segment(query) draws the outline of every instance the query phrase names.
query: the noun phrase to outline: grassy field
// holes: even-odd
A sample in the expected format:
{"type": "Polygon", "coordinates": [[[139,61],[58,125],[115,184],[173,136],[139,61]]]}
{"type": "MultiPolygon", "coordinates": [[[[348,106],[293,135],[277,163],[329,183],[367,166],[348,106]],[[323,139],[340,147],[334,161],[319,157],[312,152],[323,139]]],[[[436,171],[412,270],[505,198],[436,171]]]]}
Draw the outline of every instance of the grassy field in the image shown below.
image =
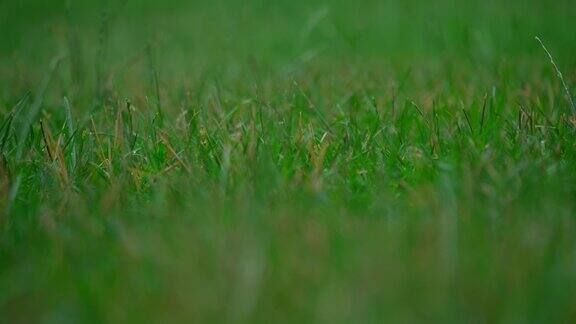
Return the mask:
{"type": "Polygon", "coordinates": [[[576,321],[576,122],[567,91],[576,92],[576,42],[574,1],[517,0],[429,1],[408,0],[310,1],[233,0],[225,1],[77,1],[3,0],[0,7],[0,323],[84,323],[247,322],[254,323],[571,322],[576,321]],[[536,36],[540,37],[563,74],[566,88],[536,36]]]}

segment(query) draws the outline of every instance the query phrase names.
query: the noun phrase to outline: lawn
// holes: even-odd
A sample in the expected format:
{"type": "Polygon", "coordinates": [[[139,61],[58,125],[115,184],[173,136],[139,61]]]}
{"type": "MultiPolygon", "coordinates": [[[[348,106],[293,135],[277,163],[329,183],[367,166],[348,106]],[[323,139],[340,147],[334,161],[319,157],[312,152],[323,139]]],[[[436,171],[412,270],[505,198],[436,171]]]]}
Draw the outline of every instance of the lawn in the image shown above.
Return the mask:
{"type": "Polygon", "coordinates": [[[0,323],[117,323],[216,322],[249,323],[576,322],[576,110],[569,93],[576,94],[576,15],[574,1],[514,0],[441,0],[333,1],[311,0],[123,1],[3,0],[0,11],[0,323]]]}

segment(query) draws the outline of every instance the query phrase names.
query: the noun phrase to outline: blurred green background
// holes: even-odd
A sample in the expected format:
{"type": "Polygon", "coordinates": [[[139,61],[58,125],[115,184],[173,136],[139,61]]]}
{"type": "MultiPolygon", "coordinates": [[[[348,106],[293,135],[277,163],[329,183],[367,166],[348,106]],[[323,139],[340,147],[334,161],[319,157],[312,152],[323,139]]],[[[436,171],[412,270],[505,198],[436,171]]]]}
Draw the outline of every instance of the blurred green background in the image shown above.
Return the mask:
{"type": "Polygon", "coordinates": [[[357,63],[374,62],[378,64],[414,64],[421,61],[439,64],[456,61],[471,64],[477,70],[494,68],[496,64],[507,60],[533,57],[541,51],[533,39],[537,35],[550,44],[563,66],[574,63],[572,58],[576,45],[573,29],[573,1],[494,1],[456,1],[442,0],[431,3],[413,0],[403,1],[191,1],[98,1],[67,2],[61,1],[3,1],[1,11],[2,40],[0,50],[4,68],[20,64],[31,68],[45,66],[52,56],[68,50],[69,43],[77,41],[87,73],[93,73],[90,68],[100,44],[105,47],[106,59],[110,64],[129,64],[139,56],[148,43],[158,50],[160,68],[171,73],[179,72],[183,74],[212,66],[220,66],[227,70],[254,61],[265,66],[295,68],[304,63],[333,62],[352,65],[357,63]]]}
{"type": "MultiPolygon", "coordinates": [[[[573,32],[573,1],[518,1],[458,1],[442,0],[431,3],[416,0],[400,1],[184,1],[170,0],[159,3],[152,1],[3,1],[0,5],[0,81],[3,85],[0,96],[5,105],[13,105],[23,92],[39,84],[52,59],[60,55],[68,55],[67,65],[68,75],[60,78],[58,94],[54,99],[59,102],[61,93],[101,88],[105,82],[126,97],[141,97],[148,77],[150,52],[160,76],[161,87],[171,99],[186,84],[203,79],[224,83],[248,83],[258,80],[273,83],[285,81],[311,71],[326,74],[336,70],[345,73],[371,73],[387,81],[386,87],[408,86],[413,81],[427,86],[459,80],[470,85],[481,80],[485,91],[498,82],[511,82],[520,86],[549,73],[546,58],[534,37],[539,36],[548,44],[559,65],[568,72],[575,69],[576,36],[573,32]]],[[[77,99],[86,98],[93,93],[83,92],[77,99]]]]}

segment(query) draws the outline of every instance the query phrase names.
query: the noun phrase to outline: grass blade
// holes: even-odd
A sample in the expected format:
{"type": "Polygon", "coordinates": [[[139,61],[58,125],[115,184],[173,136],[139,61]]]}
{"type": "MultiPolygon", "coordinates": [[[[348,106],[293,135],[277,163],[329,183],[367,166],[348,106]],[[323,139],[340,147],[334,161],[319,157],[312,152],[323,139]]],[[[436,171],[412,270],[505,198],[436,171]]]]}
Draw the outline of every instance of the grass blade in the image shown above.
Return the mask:
{"type": "Polygon", "coordinates": [[[576,115],[576,106],[573,100],[572,96],[566,83],[562,73],[555,62],[552,55],[542,41],[537,35],[535,38],[540,44],[543,49],[547,55],[557,74],[557,75],[561,82],[563,86],[565,93],[567,97],[573,113],[573,115],[576,115]]]}

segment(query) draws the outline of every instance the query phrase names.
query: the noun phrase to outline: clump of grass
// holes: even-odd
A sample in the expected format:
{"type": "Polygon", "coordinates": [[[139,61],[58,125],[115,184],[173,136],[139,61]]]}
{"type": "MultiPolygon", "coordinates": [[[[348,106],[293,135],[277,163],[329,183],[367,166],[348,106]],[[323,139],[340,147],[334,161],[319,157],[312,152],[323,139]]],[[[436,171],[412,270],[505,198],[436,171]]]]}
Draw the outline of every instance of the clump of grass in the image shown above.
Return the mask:
{"type": "MultiPolygon", "coordinates": [[[[518,19],[516,4],[474,1],[462,5],[451,1],[423,2],[335,2],[328,8],[300,0],[288,2],[230,1],[224,5],[213,2],[125,2],[126,10],[109,10],[99,18],[100,1],[83,1],[63,15],[57,7],[31,0],[19,5],[0,3],[0,18],[6,6],[19,13],[9,29],[0,29],[0,38],[9,40],[16,30],[19,42],[0,45],[0,322],[399,322],[569,322],[575,317],[576,211],[576,149],[573,130],[555,108],[560,97],[555,75],[540,72],[549,64],[533,53],[534,43],[504,32],[535,28],[551,31],[550,42],[558,45],[558,56],[572,53],[563,28],[573,23],[562,14],[563,2],[543,14],[537,1],[526,1],[528,20],[518,19]],[[162,46],[155,55],[150,46],[138,52],[151,36],[143,29],[153,29],[162,46]],[[56,48],[68,48],[68,56],[49,65],[56,48]],[[301,27],[301,17],[312,17],[309,24],[301,27]],[[2,46],[13,46],[7,55],[2,46]]],[[[547,49],[543,46],[567,91],[568,74],[563,77],[547,49]]]]}

